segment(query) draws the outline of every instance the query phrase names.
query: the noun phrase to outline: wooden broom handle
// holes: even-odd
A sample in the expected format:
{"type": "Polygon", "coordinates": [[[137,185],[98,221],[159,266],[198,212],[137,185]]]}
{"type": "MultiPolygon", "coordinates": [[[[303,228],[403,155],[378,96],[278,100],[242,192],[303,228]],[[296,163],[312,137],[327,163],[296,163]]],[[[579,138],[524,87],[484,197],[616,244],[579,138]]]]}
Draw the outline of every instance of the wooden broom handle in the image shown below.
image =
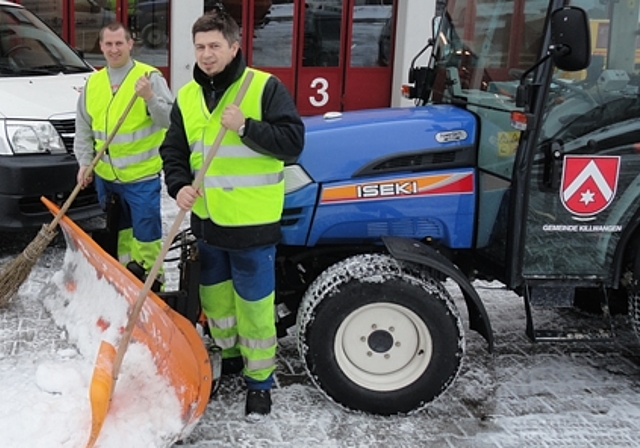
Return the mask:
{"type": "MultiPolygon", "coordinates": [[[[85,169],[84,178],[88,177],[104,154],[128,115],[138,97],[135,93],[132,97],[110,133],[98,152],[97,152],[89,166],[85,169]]],[[[59,222],[63,217],[83,187],[83,182],[78,182],[77,184],[52,221],[48,226],[48,231],[51,232],[56,228],[59,222]]]]}

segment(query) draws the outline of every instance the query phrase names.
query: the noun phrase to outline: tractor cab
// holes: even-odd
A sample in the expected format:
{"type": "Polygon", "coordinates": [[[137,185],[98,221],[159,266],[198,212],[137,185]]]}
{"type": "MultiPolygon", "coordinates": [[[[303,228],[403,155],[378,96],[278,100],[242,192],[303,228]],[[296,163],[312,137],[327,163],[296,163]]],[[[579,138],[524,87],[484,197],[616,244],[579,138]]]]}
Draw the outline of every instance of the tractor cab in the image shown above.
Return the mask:
{"type": "MultiPolygon", "coordinates": [[[[433,47],[427,67],[412,67],[406,92],[420,104],[453,104],[476,115],[478,127],[476,151],[478,202],[473,256],[465,253],[457,263],[466,267],[470,275],[498,279],[524,296],[528,306],[543,302],[572,307],[578,291],[591,291],[596,301],[605,306],[616,290],[633,282],[637,274],[638,230],[640,198],[640,90],[638,33],[639,2],[577,0],[569,2],[537,0],[527,1],[448,2],[434,23],[434,34],[428,45],[433,47]]],[[[530,318],[528,334],[540,338],[530,318]]]]}

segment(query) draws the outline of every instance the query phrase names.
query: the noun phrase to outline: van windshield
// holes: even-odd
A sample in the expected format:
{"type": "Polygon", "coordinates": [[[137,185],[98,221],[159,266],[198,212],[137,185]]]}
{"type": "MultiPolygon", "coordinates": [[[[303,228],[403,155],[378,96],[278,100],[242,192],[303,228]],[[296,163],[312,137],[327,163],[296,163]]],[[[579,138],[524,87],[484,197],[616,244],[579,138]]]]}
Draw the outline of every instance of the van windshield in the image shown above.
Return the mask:
{"type": "Polygon", "coordinates": [[[0,6],[0,77],[27,75],[48,75],[62,73],[73,73],[88,72],[92,70],[60,37],[34,15],[23,8],[14,6],[0,6]]]}

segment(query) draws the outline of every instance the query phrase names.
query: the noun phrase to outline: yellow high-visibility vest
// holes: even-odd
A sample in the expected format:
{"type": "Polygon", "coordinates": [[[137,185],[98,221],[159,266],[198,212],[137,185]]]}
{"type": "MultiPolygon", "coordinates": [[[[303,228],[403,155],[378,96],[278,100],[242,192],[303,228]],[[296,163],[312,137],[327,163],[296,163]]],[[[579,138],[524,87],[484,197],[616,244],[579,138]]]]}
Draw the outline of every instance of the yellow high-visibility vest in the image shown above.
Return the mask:
{"type": "MultiPolygon", "coordinates": [[[[192,209],[197,216],[203,219],[209,218],[218,225],[227,226],[241,226],[268,224],[280,221],[284,200],[284,163],[276,158],[256,152],[244,145],[236,132],[227,131],[223,139],[221,145],[206,173],[203,187],[204,195],[196,200],[192,209]]],[[[180,108],[191,153],[190,164],[194,173],[201,168],[207,153],[222,128],[220,121],[224,106],[232,103],[248,70],[254,71],[254,77],[240,106],[246,118],[261,121],[262,94],[270,74],[253,69],[247,69],[242,77],[227,89],[219,104],[211,114],[208,110],[201,86],[192,80],[178,91],[178,104],[180,108]]]]}
{"type": "MultiPolygon", "coordinates": [[[[159,173],[162,168],[162,162],[159,152],[159,147],[163,140],[166,130],[153,122],[147,111],[144,99],[138,98],[109,146],[107,151],[95,167],[95,172],[103,179],[113,181],[132,182],[159,173]]],[[[86,112],[91,116],[95,151],[100,150],[125,109],[135,91],[135,82],[140,76],[157,70],[151,66],[136,61],[115,94],[111,94],[111,87],[107,69],[103,68],[89,77],[85,92],[86,112]]]]}

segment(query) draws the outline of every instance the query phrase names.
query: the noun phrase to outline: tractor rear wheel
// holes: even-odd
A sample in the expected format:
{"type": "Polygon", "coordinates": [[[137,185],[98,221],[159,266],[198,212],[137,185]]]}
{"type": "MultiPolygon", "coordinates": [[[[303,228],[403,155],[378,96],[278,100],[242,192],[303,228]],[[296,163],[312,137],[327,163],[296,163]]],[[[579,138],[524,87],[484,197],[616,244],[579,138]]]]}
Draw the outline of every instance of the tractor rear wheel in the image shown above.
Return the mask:
{"type": "Polygon", "coordinates": [[[464,350],[464,340],[461,320],[457,310],[446,289],[435,279],[424,277],[387,255],[358,255],[333,265],[315,280],[303,298],[298,315],[298,336],[299,350],[314,383],[332,400],[347,408],[382,415],[403,414],[421,409],[445,391],[460,371],[464,350]]]}
{"type": "Polygon", "coordinates": [[[635,253],[635,257],[633,263],[631,279],[627,287],[629,294],[628,293],[629,311],[629,320],[639,343],[640,343],[640,252],[636,250],[635,253]]]}

